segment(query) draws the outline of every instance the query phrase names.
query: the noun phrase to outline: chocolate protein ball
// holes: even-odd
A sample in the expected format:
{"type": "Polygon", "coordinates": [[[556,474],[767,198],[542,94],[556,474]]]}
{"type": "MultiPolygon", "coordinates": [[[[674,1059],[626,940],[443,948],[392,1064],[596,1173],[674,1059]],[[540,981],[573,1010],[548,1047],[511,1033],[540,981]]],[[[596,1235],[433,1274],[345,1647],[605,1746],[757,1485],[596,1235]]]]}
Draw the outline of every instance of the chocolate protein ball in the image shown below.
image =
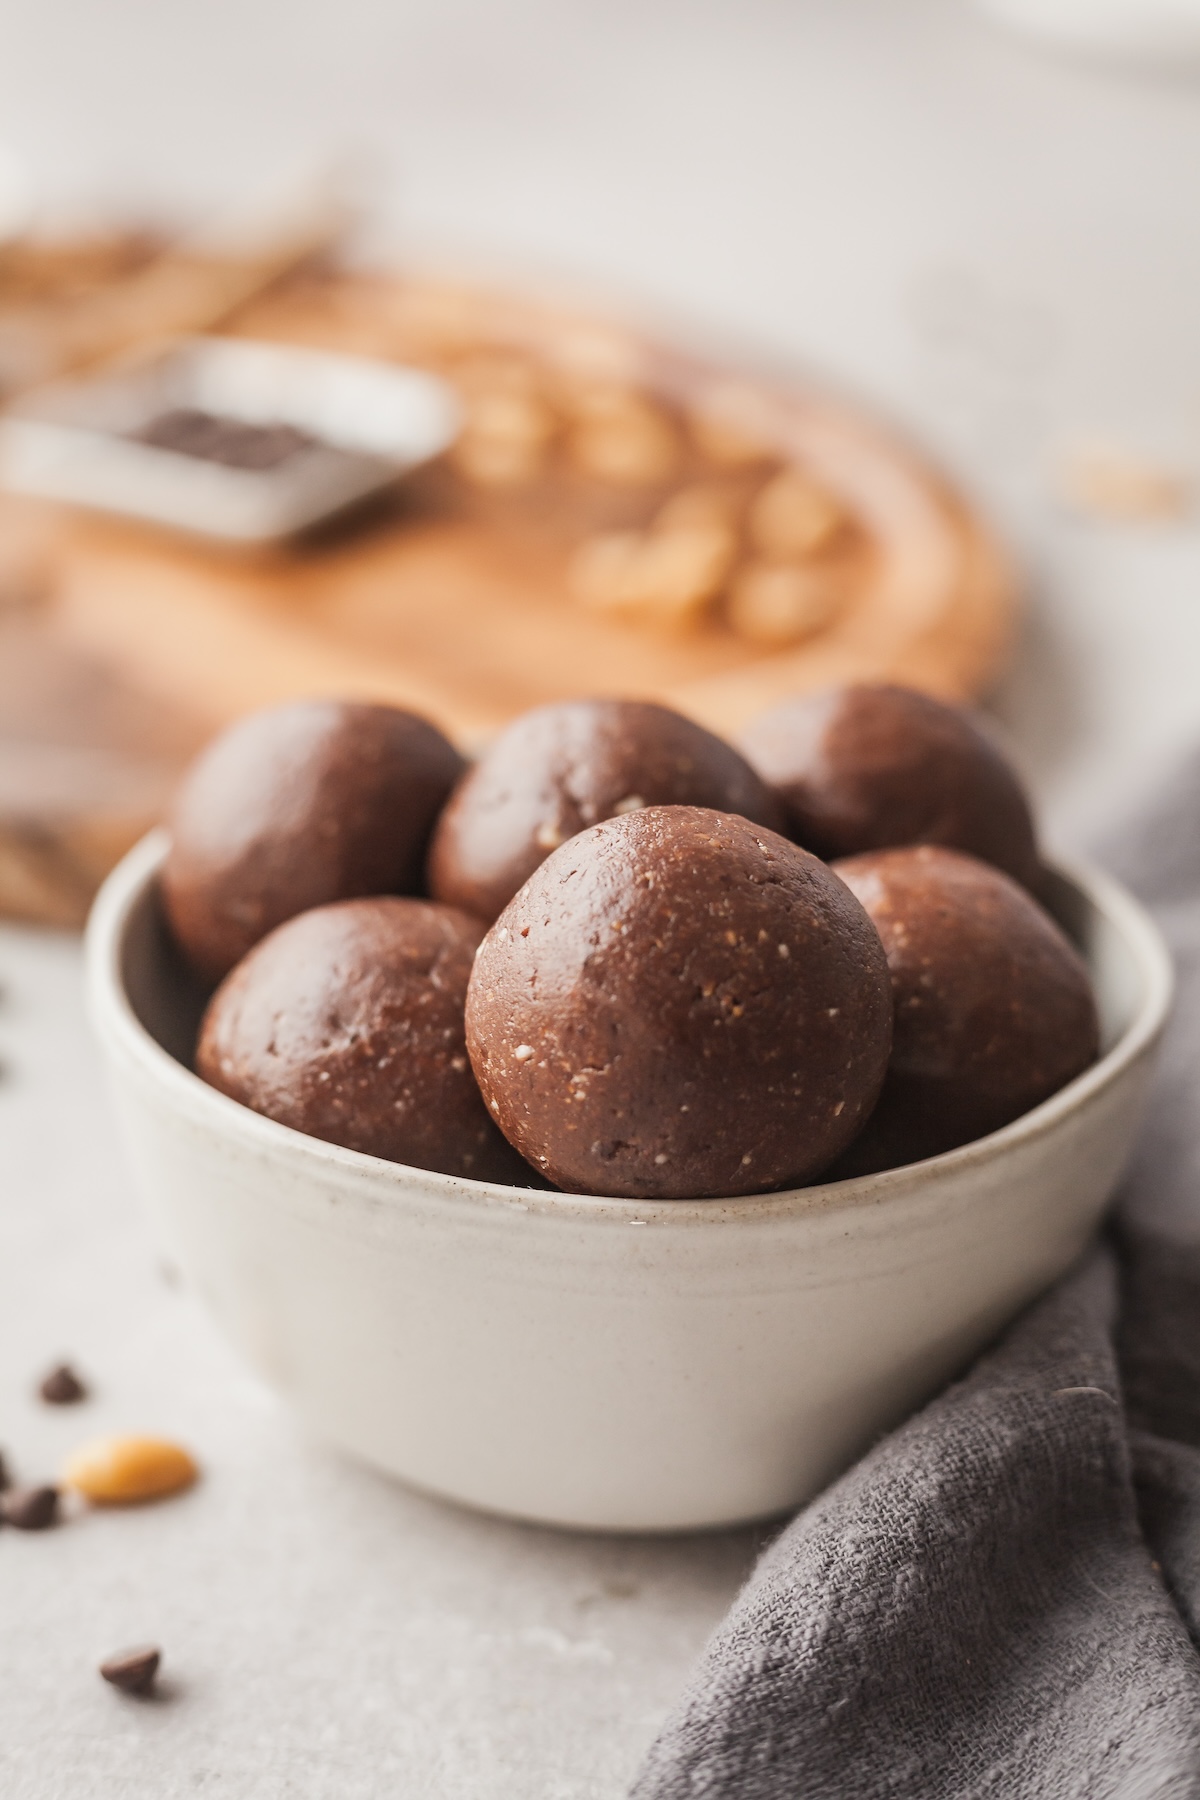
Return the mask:
{"type": "Polygon", "coordinates": [[[205,977],[218,980],[268,931],[299,912],[326,902],[369,894],[418,892],[422,885],[424,855],[435,818],[464,764],[445,737],[424,719],[390,706],[312,699],[253,714],[224,731],[194,762],[177,794],[170,821],[171,843],[161,880],[168,922],[191,964],[205,977]]]}
{"type": "Polygon", "coordinates": [[[1056,924],[1026,891],[995,869],[971,857],[939,847],[926,846],[869,853],[833,865],[870,915],[885,948],[895,1003],[893,1050],[883,1094],[862,1136],[835,1171],[838,1176],[902,1164],[940,1153],[1002,1127],[1054,1093],[1095,1061],[1099,1047],[1098,1019],[1086,964],[1056,924]]]}
{"type": "Polygon", "coordinates": [[[464,1043],[463,1010],[471,966],[484,926],[458,911],[416,899],[380,897],[344,901],[310,910],[282,924],[250,952],[213,995],[202,1024],[196,1058],[197,1071],[207,1082],[249,1108],[316,1138],[391,1160],[482,1180],[541,1185],[489,1119],[470,1068],[464,1043]]]}
{"type": "Polygon", "coordinates": [[[542,863],[488,932],[476,958],[466,1009],[467,1043],[481,1090],[501,1128],[527,1159],[566,1190],[628,1197],[677,1198],[743,1194],[803,1182],[830,1162],[853,1138],[875,1101],[889,1057],[892,1006],[886,963],[877,934],[857,901],[825,865],[776,834],[739,817],[704,808],[657,807],[618,816],[575,837],[542,863]]]}
{"type": "Polygon", "coordinates": [[[741,748],[787,809],[791,836],[825,860],[904,844],[934,843],[960,849],[1000,868],[1027,887],[1038,885],[1039,861],[1030,807],[1020,780],[999,749],[967,713],[914,690],[892,685],[851,685],[788,700],[756,720],[741,734],[741,748]]]}
{"type": "Polygon", "coordinates": [[[493,920],[548,854],[576,833],[603,820],[654,805],[697,805],[737,814],[782,831],[785,825],[780,805],[737,751],[687,718],[661,706],[637,701],[598,699],[548,705],[525,714],[510,725],[464,777],[438,822],[429,857],[429,890],[437,898],[493,920]]]}

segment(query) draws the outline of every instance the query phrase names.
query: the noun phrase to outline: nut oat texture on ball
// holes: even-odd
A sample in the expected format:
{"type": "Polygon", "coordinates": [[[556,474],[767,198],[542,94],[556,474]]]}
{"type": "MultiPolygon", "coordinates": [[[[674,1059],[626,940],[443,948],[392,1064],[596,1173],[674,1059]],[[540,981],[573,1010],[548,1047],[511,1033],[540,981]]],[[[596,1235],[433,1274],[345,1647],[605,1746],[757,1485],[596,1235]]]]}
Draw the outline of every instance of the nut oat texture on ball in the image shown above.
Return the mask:
{"type": "Polygon", "coordinates": [[[1000,868],[1027,887],[1036,887],[1040,866],[1031,811],[1022,783],[1004,755],[970,714],[912,689],[886,684],[858,684],[789,699],[752,722],[742,734],[741,748],[787,809],[790,836],[826,860],[901,845],[931,842],[962,850],[1000,868]]]}
{"type": "Polygon", "coordinates": [[[209,980],[219,979],[274,926],[313,906],[364,895],[420,892],[427,844],[435,818],[464,763],[440,731],[420,717],[391,706],[332,700],[308,700],[258,712],[234,724],[203,751],[182,781],[170,819],[171,843],[162,876],[163,901],[171,929],[192,965],[209,980]]]}
{"type": "Polygon", "coordinates": [[[491,921],[550,852],[580,831],[607,818],[661,804],[704,806],[740,815],[782,832],[783,809],[738,751],[684,716],[656,704],[628,700],[594,699],[551,704],[526,713],[511,724],[464,777],[439,820],[430,849],[429,886],[433,896],[491,921]]]}
{"type": "Polygon", "coordinates": [[[497,920],[480,946],[468,991],[467,1044],[484,1098],[505,1134],[531,1163],[568,1191],[641,1198],[733,1196],[802,1183],[826,1167],[856,1134],[880,1091],[890,1049],[892,1009],[886,963],[877,933],[850,891],[817,859],[760,825],[703,807],[656,807],[616,817],[578,835],[546,859],[497,920]]]}
{"type": "Polygon", "coordinates": [[[468,1062],[464,1040],[463,1013],[470,969],[484,926],[453,909],[413,899],[386,897],[346,901],[311,910],[283,924],[253,949],[216,991],[201,1026],[196,1071],[210,1084],[251,1109],[313,1137],[383,1158],[457,1176],[525,1185],[541,1185],[488,1117],[468,1062]]]}
{"type": "Polygon", "coordinates": [[[1099,1024],[1087,966],[1050,915],[1019,885],[979,860],[941,847],[922,846],[871,853],[837,863],[836,871],[861,901],[879,932],[887,957],[895,1004],[894,1041],[888,1074],[877,1109],[836,1174],[864,1173],[941,1153],[998,1129],[1049,1097],[1094,1062],[1099,1050],[1099,1024]]]}

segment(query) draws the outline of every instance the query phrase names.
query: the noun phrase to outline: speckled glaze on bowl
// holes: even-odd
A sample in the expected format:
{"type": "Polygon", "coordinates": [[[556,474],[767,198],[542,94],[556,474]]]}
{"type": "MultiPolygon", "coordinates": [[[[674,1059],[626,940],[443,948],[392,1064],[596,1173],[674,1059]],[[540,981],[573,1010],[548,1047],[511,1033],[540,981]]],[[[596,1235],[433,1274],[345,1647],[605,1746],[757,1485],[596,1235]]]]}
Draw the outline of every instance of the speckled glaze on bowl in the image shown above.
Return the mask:
{"type": "Polygon", "coordinates": [[[1154,925],[1133,899],[1108,878],[1078,866],[1054,875],[1053,906],[1089,957],[1104,1025],[1104,1058],[1049,1101],[992,1136],[922,1164],[846,1182],[726,1201],[630,1202],[489,1186],[385,1162],[317,1141],[256,1115],[203,1084],[186,1066],[202,999],[178,964],[161,922],[156,886],[165,840],[155,833],[127,855],[97,898],[88,937],[90,1005],[138,1178],[156,1235],[240,1351],[325,1437],[409,1482],[473,1506],[557,1525],[628,1531],[710,1527],[771,1515],[810,1497],[880,1433],[935,1391],[1076,1258],[1103,1212],[1131,1148],[1172,989],[1169,957],[1154,925]]]}

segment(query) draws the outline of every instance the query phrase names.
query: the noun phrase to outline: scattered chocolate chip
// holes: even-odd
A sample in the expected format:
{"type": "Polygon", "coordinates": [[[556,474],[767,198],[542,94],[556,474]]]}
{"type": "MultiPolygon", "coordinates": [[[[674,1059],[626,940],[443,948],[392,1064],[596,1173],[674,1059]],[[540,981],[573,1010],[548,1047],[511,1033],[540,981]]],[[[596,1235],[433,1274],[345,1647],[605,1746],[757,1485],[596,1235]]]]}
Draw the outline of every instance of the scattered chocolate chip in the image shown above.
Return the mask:
{"type": "Polygon", "coordinates": [[[161,1660],[161,1651],[156,1646],[140,1646],[119,1652],[99,1665],[99,1671],[104,1679],[124,1692],[137,1695],[147,1695],[153,1687],[161,1660]]]}
{"type": "Polygon", "coordinates": [[[27,1488],[12,1488],[5,1495],[0,1505],[0,1518],[7,1524],[19,1530],[37,1531],[46,1529],[58,1523],[59,1492],[53,1485],[27,1488]]]}
{"type": "Polygon", "coordinates": [[[54,1405],[72,1405],[88,1398],[88,1389],[68,1363],[64,1363],[51,1370],[40,1384],[39,1395],[44,1402],[54,1405]]]}
{"type": "Polygon", "coordinates": [[[12,1479],[11,1472],[4,1454],[0,1450],[0,1494],[12,1487],[12,1479]]]}

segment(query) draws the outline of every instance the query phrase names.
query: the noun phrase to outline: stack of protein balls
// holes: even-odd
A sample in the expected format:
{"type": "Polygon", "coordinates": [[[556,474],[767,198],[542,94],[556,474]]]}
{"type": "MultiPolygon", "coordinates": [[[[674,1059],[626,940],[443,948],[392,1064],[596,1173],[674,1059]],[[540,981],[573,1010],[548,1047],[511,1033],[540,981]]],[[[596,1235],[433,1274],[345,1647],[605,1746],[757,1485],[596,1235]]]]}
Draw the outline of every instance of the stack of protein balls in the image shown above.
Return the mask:
{"type": "Polygon", "coordinates": [[[232,727],[202,754],[179,793],[161,886],[168,922],[188,962],[215,987],[199,1033],[197,1073],[233,1099],[300,1132],[382,1158],[476,1180],[636,1198],[730,1197],[863,1173],[939,1154],[1005,1125],[1081,1073],[1098,1055],[1098,1021],[1085,964],[1036,897],[1043,876],[1022,785],[989,736],[966,714],[898,686],[855,686],[787,702],[753,724],[737,750],[675,712],[637,701],[581,700],[522,715],[470,766],[429,722],[389,706],[314,700],[260,713],[232,727]]]}

